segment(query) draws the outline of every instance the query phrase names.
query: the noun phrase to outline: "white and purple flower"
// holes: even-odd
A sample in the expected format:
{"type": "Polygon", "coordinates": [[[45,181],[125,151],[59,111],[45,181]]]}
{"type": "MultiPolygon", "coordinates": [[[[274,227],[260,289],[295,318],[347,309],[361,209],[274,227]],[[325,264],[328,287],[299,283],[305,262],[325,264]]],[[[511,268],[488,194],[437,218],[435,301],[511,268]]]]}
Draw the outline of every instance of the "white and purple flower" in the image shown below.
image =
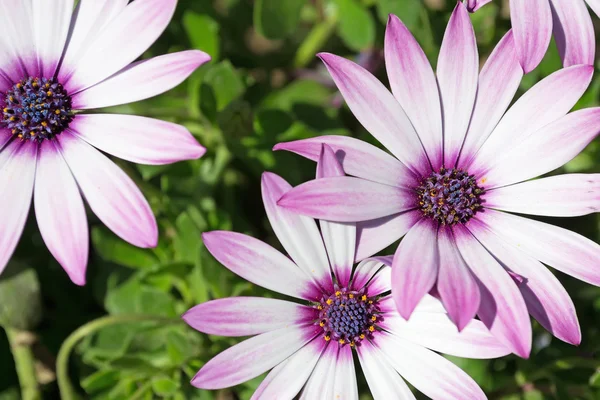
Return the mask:
{"type": "MultiPolygon", "coordinates": [[[[262,183],[263,201],[272,227],[291,259],[261,241],[239,233],[220,231],[203,234],[205,245],[215,258],[234,273],[256,284],[287,296],[302,300],[305,304],[272,298],[234,297],[210,301],[192,308],[182,317],[190,326],[204,333],[231,337],[254,336],[220,353],[206,363],[192,380],[194,386],[205,389],[218,389],[236,385],[256,377],[271,369],[251,399],[291,399],[301,392],[300,399],[359,399],[352,352],[356,350],[363,371],[375,399],[415,399],[404,379],[432,399],[486,399],[484,393],[470,377],[449,361],[433,351],[471,358],[492,358],[507,355],[510,351],[492,336],[482,322],[474,320],[460,333],[448,318],[440,302],[431,296],[426,296],[420,301],[410,321],[405,321],[397,313],[390,293],[390,257],[362,261],[352,275],[356,234],[355,225],[320,221],[321,233],[313,219],[295,214],[276,205],[276,201],[292,187],[276,174],[264,173],[262,183]]],[[[325,145],[318,166],[318,177],[343,176],[343,171],[332,150],[325,145]]]]}
{"type": "MultiPolygon", "coordinates": [[[[553,33],[559,51],[565,67],[581,64],[593,65],[595,61],[595,40],[594,27],[589,13],[586,7],[586,3],[594,11],[596,15],[600,15],[600,0],[510,0],[510,14],[516,49],[520,63],[526,73],[535,69],[544,57],[553,33]]],[[[468,10],[474,12],[493,0],[466,0],[468,10]]]]}
{"type": "Polygon", "coordinates": [[[211,57],[200,51],[186,51],[162,56],[132,64],[163,32],[175,11],[176,0],[138,0],[130,4],[125,0],[80,0],[74,10],[74,0],[0,0],[0,25],[4,30],[0,43],[0,194],[6,203],[0,210],[0,271],[5,267],[21,235],[33,197],[38,225],[45,243],[75,284],[84,285],[89,238],[86,214],[80,191],[92,210],[115,234],[138,247],[154,247],[157,242],[158,231],[154,215],[139,189],[125,173],[95,148],[123,159],[144,164],[163,164],[201,157],[205,151],[184,127],[163,121],[129,115],[83,114],[86,110],[138,101],[164,92],[179,84],[211,57]]]}
{"type": "Polygon", "coordinates": [[[351,61],[329,54],[320,55],[354,115],[395,157],[365,142],[343,136],[327,136],[279,144],[274,149],[289,150],[316,161],[322,144],[331,145],[349,176],[308,181],[285,194],[278,203],[293,211],[328,221],[358,222],[357,261],[370,256],[405,236],[394,255],[392,289],[400,315],[407,319],[426,293],[435,290],[458,329],[463,329],[477,314],[493,334],[515,353],[526,358],[531,350],[532,332],[528,312],[559,339],[577,345],[582,339],[574,306],[566,290],[542,263],[589,283],[600,285],[600,246],[589,239],[559,227],[514,215],[507,212],[547,216],[579,216],[600,210],[600,177],[595,174],[570,174],[527,181],[560,167],[578,154],[600,132],[600,107],[568,113],[589,86],[594,67],[583,64],[562,69],[536,84],[506,111],[523,77],[511,31],[498,44],[479,74],[475,36],[466,8],[459,2],[447,26],[435,74],[414,37],[396,16],[391,16],[386,30],[385,59],[393,96],[375,77],[351,61]]]}

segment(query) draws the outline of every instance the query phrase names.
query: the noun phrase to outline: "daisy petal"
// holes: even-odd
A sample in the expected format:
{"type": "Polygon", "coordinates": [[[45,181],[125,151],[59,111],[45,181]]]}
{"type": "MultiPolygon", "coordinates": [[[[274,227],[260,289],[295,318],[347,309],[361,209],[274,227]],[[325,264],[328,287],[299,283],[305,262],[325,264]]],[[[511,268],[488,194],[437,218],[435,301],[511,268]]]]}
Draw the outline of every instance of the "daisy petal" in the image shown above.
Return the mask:
{"type": "Polygon", "coordinates": [[[579,345],[581,341],[581,333],[574,305],[567,292],[555,276],[544,266],[538,261],[530,257],[520,250],[504,242],[484,224],[476,220],[469,225],[469,229],[475,236],[508,270],[519,275],[522,281],[517,284],[525,300],[530,314],[555,336],[571,344],[579,345]]]}
{"type": "Polygon", "coordinates": [[[437,283],[437,290],[446,309],[450,318],[458,328],[460,332],[470,323],[476,314],[480,303],[480,296],[479,287],[472,274],[459,252],[452,233],[451,229],[446,227],[440,227],[438,235],[438,246],[440,257],[439,271],[437,283]]]}
{"type": "Polygon", "coordinates": [[[375,344],[378,348],[380,353],[400,375],[422,393],[434,400],[485,400],[486,396],[476,383],[465,372],[449,361],[436,353],[387,333],[382,332],[376,339],[375,344]]]}
{"type": "Polygon", "coordinates": [[[435,75],[427,58],[417,41],[400,19],[391,13],[388,20],[385,36],[385,62],[392,92],[406,113],[416,130],[421,140],[434,170],[438,170],[443,165],[443,153],[442,116],[440,104],[440,95],[435,75]]]}
{"type": "Polygon", "coordinates": [[[484,169],[486,165],[497,159],[498,155],[504,153],[513,146],[540,129],[566,115],[569,110],[575,105],[587,88],[591,80],[593,72],[593,67],[580,65],[562,69],[554,73],[542,80],[520,97],[504,116],[483,145],[476,156],[473,165],[469,170],[479,170],[484,169]]]}
{"type": "Polygon", "coordinates": [[[308,300],[314,300],[320,297],[320,292],[306,274],[287,257],[263,242],[246,235],[233,232],[221,231],[215,231],[202,234],[204,243],[210,253],[222,264],[236,274],[249,281],[265,288],[290,296],[308,300]]]}
{"type": "Polygon", "coordinates": [[[583,0],[550,0],[552,7],[554,21],[553,26],[554,36],[565,67],[580,64],[584,64],[593,65],[595,54],[595,40],[594,29],[590,15],[583,0]]]}
{"type": "MultiPolygon", "coordinates": [[[[321,232],[325,243],[331,266],[340,285],[345,287],[349,283],[352,272],[356,247],[356,225],[352,223],[339,223],[320,220],[321,232]]],[[[329,146],[324,144],[322,153],[317,166],[317,179],[326,177],[345,176],[344,171],[337,159],[333,151],[329,146]]]]}
{"type": "Polygon", "coordinates": [[[263,333],[292,325],[296,325],[316,318],[313,309],[288,301],[267,298],[251,297],[232,297],[214,300],[197,305],[185,313],[182,317],[192,328],[207,334],[232,337],[241,336],[249,336],[263,333]]]}
{"type": "Polygon", "coordinates": [[[83,114],[77,116],[70,124],[71,131],[78,137],[101,150],[122,159],[141,164],[156,165],[168,164],[180,161],[200,158],[205,153],[206,149],[200,145],[187,129],[180,125],[155,119],[131,115],[105,114],[83,114]]]}
{"type": "Polygon", "coordinates": [[[38,146],[29,142],[14,140],[0,152],[0,197],[4,199],[10,199],[9,204],[0,208],[0,244],[0,272],[4,269],[13,253],[21,235],[29,212],[34,184],[38,146]]]}
{"type": "Polygon", "coordinates": [[[306,139],[290,142],[280,143],[274,146],[273,150],[285,150],[293,152],[314,161],[318,161],[323,143],[330,146],[335,153],[338,160],[347,174],[387,185],[410,188],[416,186],[417,182],[413,173],[395,158],[384,151],[366,142],[348,136],[318,136],[320,137],[306,139]]]}
{"type": "Polygon", "coordinates": [[[0,25],[3,27],[4,33],[0,39],[1,46],[4,58],[0,61],[2,64],[2,71],[9,74],[12,82],[16,82],[27,76],[39,76],[37,56],[35,56],[36,50],[35,41],[33,36],[32,17],[33,12],[31,1],[25,1],[15,2],[12,0],[0,0],[0,25]],[[10,60],[6,65],[5,60],[10,60]]]}
{"type": "Polygon", "coordinates": [[[404,236],[422,217],[422,213],[418,210],[414,210],[377,219],[357,223],[357,240],[356,261],[363,260],[384,249],[404,236]]]}
{"type": "Polygon", "coordinates": [[[510,351],[495,338],[481,321],[473,320],[460,332],[446,314],[438,313],[415,312],[408,322],[391,312],[378,324],[393,334],[403,339],[438,352],[465,358],[488,359],[500,357],[510,354],[510,351]]]}
{"type": "Polygon", "coordinates": [[[136,246],[146,248],[155,247],[158,239],[158,228],[152,210],[141,192],[133,181],[116,165],[105,156],[69,131],[62,132],[59,140],[61,152],[72,172],[91,209],[106,226],[124,240],[136,246]]]}
{"type": "Polygon", "coordinates": [[[329,343],[323,352],[312,373],[303,389],[299,399],[302,400],[313,400],[318,398],[329,399],[333,399],[333,388],[334,382],[331,377],[334,376],[335,372],[338,350],[339,346],[335,343],[329,343]]]}
{"type": "Polygon", "coordinates": [[[376,347],[368,341],[363,341],[357,351],[359,360],[370,390],[374,400],[388,400],[391,393],[394,393],[394,398],[400,400],[416,400],[408,386],[401,377],[386,360],[376,347]]]}
{"type": "Polygon", "coordinates": [[[405,189],[384,185],[374,182],[352,177],[334,177],[314,180],[300,185],[288,192],[279,200],[278,205],[289,209],[294,212],[310,216],[316,218],[340,222],[353,222],[370,220],[390,215],[413,208],[414,201],[412,193],[405,189]]]}
{"type": "Polygon", "coordinates": [[[567,174],[554,176],[521,183],[492,190],[485,194],[485,207],[523,214],[562,217],[580,216],[600,212],[600,174],[567,174]]]}
{"type": "Polygon", "coordinates": [[[360,290],[365,287],[377,272],[383,267],[383,263],[381,261],[374,258],[366,259],[359,263],[354,272],[352,283],[351,287],[355,290],[360,290]]]}
{"type": "Polygon", "coordinates": [[[496,156],[495,163],[490,163],[484,171],[478,173],[480,181],[485,180],[488,189],[524,181],[544,174],[562,166],[579,154],[600,132],[600,108],[588,108],[573,112],[530,135],[511,149],[505,152],[500,156],[496,156]]]}
{"type": "Polygon", "coordinates": [[[492,1],[493,0],[467,0],[466,5],[467,3],[467,8],[469,12],[474,12],[476,11],[483,6],[492,1]]]}
{"type": "Polygon", "coordinates": [[[90,109],[106,107],[130,103],[150,98],[165,92],[179,85],[201,65],[209,61],[211,56],[199,50],[189,50],[161,56],[135,63],[113,76],[104,81],[73,96],[73,109],[90,109]]]}
{"type": "Polygon", "coordinates": [[[439,55],[437,69],[437,75],[443,110],[444,154],[444,165],[450,168],[454,166],[458,158],[460,150],[466,134],[472,113],[477,91],[479,68],[479,60],[475,36],[469,16],[463,2],[458,2],[447,26],[439,55]]]}
{"type": "Polygon", "coordinates": [[[334,381],[333,394],[333,399],[358,400],[358,390],[355,370],[351,347],[347,346],[340,346],[336,363],[335,373],[333,377],[334,381]]]}
{"type": "Polygon", "coordinates": [[[409,231],[400,244],[394,257],[392,269],[392,294],[399,312],[404,319],[408,320],[417,305],[421,300],[432,288],[437,280],[439,264],[439,255],[437,249],[437,227],[428,219],[422,219],[409,231]]]}
{"type": "Polygon", "coordinates": [[[77,65],[70,76],[64,76],[62,69],[58,80],[63,82],[69,93],[74,93],[91,86],[111,76],[132,62],[151,46],[162,33],[171,19],[176,7],[176,0],[146,0],[133,2],[109,22],[92,42],[87,46],[87,50],[75,61],[77,65]],[[130,34],[135,31],[135,35],[130,34]]]}
{"type": "Polygon", "coordinates": [[[510,5],[511,22],[512,24],[517,52],[524,72],[528,73],[535,69],[541,61],[545,54],[551,39],[552,31],[552,15],[549,0],[511,0],[510,5]]]}
{"type": "MultiPolygon", "coordinates": [[[[369,296],[377,296],[385,292],[390,292],[392,287],[391,272],[391,267],[387,265],[384,265],[373,278],[369,283],[367,287],[367,291],[369,296]]],[[[393,256],[391,256],[390,265],[392,264],[393,256]]]]}
{"type": "Polygon", "coordinates": [[[292,188],[283,178],[271,173],[263,173],[261,186],[263,202],[270,223],[276,235],[284,248],[297,265],[317,286],[329,291],[333,290],[333,284],[326,250],[315,220],[292,212],[287,209],[277,205],[277,201],[292,188]]]}
{"type": "Polygon", "coordinates": [[[600,286],[600,246],[591,240],[574,232],[545,223],[488,209],[483,213],[478,213],[476,218],[484,223],[505,242],[517,247],[530,256],[564,273],[596,286],[600,286]]]}
{"type": "Polygon", "coordinates": [[[301,348],[315,337],[314,326],[291,326],[262,334],[246,340],[220,353],[205,364],[191,381],[192,385],[198,388],[211,390],[231,387],[254,378],[281,363],[301,348]]]}
{"type": "Polygon", "coordinates": [[[309,378],[327,343],[326,341],[320,338],[316,338],[295,353],[272,370],[259,386],[252,396],[250,400],[269,399],[293,399],[300,391],[309,378]]]}
{"type": "Polygon", "coordinates": [[[481,303],[478,313],[481,320],[490,330],[495,337],[514,353],[524,358],[530,356],[532,337],[531,325],[525,302],[516,285],[509,275],[502,267],[471,234],[464,226],[455,225],[455,239],[461,254],[468,265],[477,278],[480,286],[481,303]]]}
{"type": "Polygon", "coordinates": [[[56,0],[52,1],[42,0],[32,0],[33,22],[34,37],[39,71],[40,76],[50,77],[54,75],[64,50],[74,5],[74,0],[56,0]]]}
{"type": "Polygon", "coordinates": [[[320,53],[319,56],[323,61],[352,112],[361,124],[402,162],[416,172],[426,172],[430,167],[418,136],[403,109],[393,96],[377,78],[360,66],[346,59],[327,53],[320,53]]]}
{"type": "Polygon", "coordinates": [[[88,260],[89,240],[87,218],[83,201],[76,182],[65,161],[54,143],[46,140],[40,145],[36,173],[34,195],[35,213],[40,232],[46,245],[54,257],[63,267],[73,282],[78,285],[85,285],[85,274],[88,260]]]}
{"type": "Polygon", "coordinates": [[[600,16],[600,0],[586,0],[587,5],[592,9],[597,16],[600,16]]]}
{"type": "Polygon", "coordinates": [[[512,31],[509,31],[500,41],[487,60],[479,76],[479,82],[477,96],[472,117],[459,162],[459,167],[463,168],[469,165],[473,156],[493,131],[514,97],[523,76],[523,72],[516,55],[512,31]]]}

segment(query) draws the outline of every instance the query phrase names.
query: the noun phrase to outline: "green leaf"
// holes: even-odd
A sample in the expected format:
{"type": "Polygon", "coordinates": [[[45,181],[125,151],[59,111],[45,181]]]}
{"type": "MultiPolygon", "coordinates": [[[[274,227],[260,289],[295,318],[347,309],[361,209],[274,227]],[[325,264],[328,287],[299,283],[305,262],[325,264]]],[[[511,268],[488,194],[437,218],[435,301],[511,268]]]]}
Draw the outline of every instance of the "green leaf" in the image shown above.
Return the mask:
{"type": "Polygon", "coordinates": [[[337,33],[345,44],[351,49],[355,51],[359,51],[367,49],[373,46],[375,38],[375,23],[371,14],[356,0],[335,0],[339,10],[339,23],[337,33]]]}
{"type": "Polygon", "coordinates": [[[167,376],[161,376],[152,379],[152,388],[155,394],[164,397],[173,395],[179,388],[180,386],[179,382],[175,381],[167,376]]]}
{"type": "MultiPolygon", "coordinates": [[[[216,102],[216,110],[221,111],[230,103],[235,99],[241,96],[245,90],[245,86],[240,75],[235,69],[229,61],[224,61],[211,67],[205,74],[203,83],[207,84],[212,89],[216,102]]],[[[205,88],[201,94],[201,101],[204,101],[204,97],[208,95],[205,88]]]]}
{"type": "Polygon", "coordinates": [[[294,33],[300,21],[301,11],[306,0],[255,0],[253,19],[256,30],[265,37],[269,39],[282,39],[294,33]]]}
{"type": "Polygon", "coordinates": [[[589,382],[590,386],[597,388],[600,388],[600,369],[596,371],[595,372],[590,378],[589,382]]]}
{"type": "Polygon", "coordinates": [[[149,250],[141,249],[125,242],[104,228],[96,227],[92,229],[92,242],[96,251],[102,259],[124,266],[132,268],[149,268],[157,264],[158,260],[154,256],[149,250]]]}
{"type": "Polygon", "coordinates": [[[106,388],[111,387],[117,384],[120,376],[120,372],[116,370],[100,370],[87,377],[81,381],[81,385],[84,390],[88,393],[93,393],[106,388]]]}
{"type": "Polygon", "coordinates": [[[377,11],[378,17],[382,23],[386,23],[388,19],[388,14],[393,14],[400,18],[410,31],[415,28],[418,24],[423,7],[422,0],[377,0],[377,11]]]}
{"type": "Polygon", "coordinates": [[[198,14],[188,10],[185,13],[183,19],[183,25],[193,48],[201,50],[209,54],[214,62],[219,59],[220,51],[219,27],[218,23],[207,15],[198,14]]]}
{"type": "Polygon", "coordinates": [[[36,328],[42,317],[43,307],[40,292],[40,286],[37,274],[35,270],[23,264],[11,262],[5,270],[0,278],[0,325],[20,330],[32,330],[36,328]]]}
{"type": "Polygon", "coordinates": [[[177,233],[173,241],[173,244],[175,252],[175,260],[189,263],[194,265],[198,262],[201,245],[201,233],[187,212],[181,213],[175,222],[177,233]]]}
{"type": "Polygon", "coordinates": [[[188,341],[186,337],[182,334],[178,332],[172,331],[167,334],[167,351],[171,360],[175,365],[180,364],[190,357],[192,350],[188,341]]]}

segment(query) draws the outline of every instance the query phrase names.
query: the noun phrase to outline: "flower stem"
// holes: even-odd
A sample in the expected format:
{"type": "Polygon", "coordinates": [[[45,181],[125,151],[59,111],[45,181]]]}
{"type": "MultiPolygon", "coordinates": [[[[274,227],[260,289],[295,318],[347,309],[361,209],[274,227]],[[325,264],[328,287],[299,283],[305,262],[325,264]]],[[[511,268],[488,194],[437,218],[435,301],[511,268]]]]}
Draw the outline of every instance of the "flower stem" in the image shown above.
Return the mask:
{"type": "Polygon", "coordinates": [[[177,324],[183,322],[178,318],[161,317],[152,315],[117,315],[102,317],[89,322],[75,330],[63,343],[59,351],[57,358],[57,380],[62,400],[76,400],[78,396],[69,379],[69,371],[68,366],[70,354],[79,341],[101,329],[109,326],[126,323],[143,322],[165,323],[170,324],[177,324]]]}
{"type": "Polygon", "coordinates": [[[35,364],[35,358],[31,346],[30,333],[7,327],[5,328],[14,360],[21,390],[21,396],[23,400],[41,400],[41,395],[36,377],[35,364]]]}

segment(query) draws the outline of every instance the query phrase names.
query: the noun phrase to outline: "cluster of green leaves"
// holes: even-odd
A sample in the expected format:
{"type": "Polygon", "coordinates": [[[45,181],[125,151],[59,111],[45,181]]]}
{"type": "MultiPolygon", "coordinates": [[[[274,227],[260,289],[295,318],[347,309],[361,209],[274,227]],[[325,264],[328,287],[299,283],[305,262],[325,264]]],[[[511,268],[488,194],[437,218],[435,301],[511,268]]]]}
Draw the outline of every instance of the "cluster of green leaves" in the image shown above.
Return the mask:
{"type": "MultiPolygon", "coordinates": [[[[297,156],[271,151],[275,143],[328,134],[349,135],[375,143],[348,111],[327,74],[314,55],[319,51],[329,51],[359,61],[386,82],[381,48],[388,13],[398,14],[416,36],[434,66],[444,30],[455,1],[443,0],[180,0],[176,15],[163,37],[143,57],[192,48],[204,50],[213,58],[176,89],[154,99],[115,108],[108,111],[149,116],[184,124],[209,151],[202,159],[168,166],[142,166],[116,161],[142,188],[160,224],[160,239],[157,249],[137,249],[114,236],[90,213],[92,250],[86,288],[74,287],[44,247],[33,218],[28,224],[14,259],[19,262],[14,274],[6,274],[0,284],[19,282],[18,290],[0,290],[0,323],[36,332],[43,352],[56,355],[63,341],[77,328],[101,316],[147,315],[148,321],[108,324],[84,336],[69,359],[70,379],[82,398],[103,399],[249,399],[262,377],[231,389],[215,392],[196,390],[188,382],[207,360],[239,340],[203,335],[180,322],[180,315],[193,306],[215,298],[242,295],[272,296],[229,272],[212,258],[202,244],[201,232],[219,229],[242,231],[280,247],[266,219],[260,197],[260,176],[263,171],[274,171],[295,185],[314,177],[314,164],[297,156]]],[[[600,347],[600,290],[560,275],[574,299],[581,320],[584,343],[578,348],[561,343],[536,325],[532,358],[526,361],[512,357],[491,361],[451,359],[473,376],[492,399],[600,399],[600,362],[597,355],[600,347]]],[[[483,61],[509,27],[507,12],[496,1],[472,16],[483,61]]],[[[600,146],[596,142],[563,169],[568,172],[599,172],[600,146]]],[[[553,46],[539,68],[524,78],[521,93],[561,66],[557,51],[553,46]]],[[[596,240],[600,239],[597,216],[552,221],[596,240]]],[[[0,399],[18,398],[16,375],[10,367],[0,378],[0,399]]],[[[577,107],[597,105],[600,81],[597,77],[577,107]]],[[[1,338],[0,364],[12,365],[8,344],[1,338]]],[[[49,399],[59,395],[51,373],[43,392],[49,399]]],[[[364,379],[359,377],[361,399],[371,398],[364,379]]],[[[52,370],[52,357],[45,364],[52,370]]]]}

